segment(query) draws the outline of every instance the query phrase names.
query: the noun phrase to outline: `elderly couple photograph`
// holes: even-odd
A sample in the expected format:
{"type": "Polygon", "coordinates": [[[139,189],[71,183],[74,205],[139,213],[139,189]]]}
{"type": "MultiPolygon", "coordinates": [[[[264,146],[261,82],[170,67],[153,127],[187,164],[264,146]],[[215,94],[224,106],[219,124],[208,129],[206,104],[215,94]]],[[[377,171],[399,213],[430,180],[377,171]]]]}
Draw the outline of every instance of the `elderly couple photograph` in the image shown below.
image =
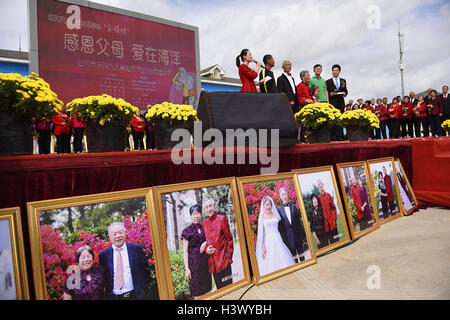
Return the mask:
{"type": "Polygon", "coordinates": [[[261,202],[261,211],[258,218],[257,236],[256,245],[256,256],[259,272],[261,276],[277,271],[290,266],[294,264],[305,260],[305,244],[307,247],[307,241],[303,225],[300,217],[300,213],[296,205],[289,197],[288,192],[285,188],[281,188],[278,193],[282,203],[278,208],[271,196],[264,196],[261,202]]]}
{"type": "Polygon", "coordinates": [[[95,256],[92,248],[87,245],[77,249],[75,255],[76,266],[71,266],[76,275],[68,278],[64,287],[64,300],[97,300],[101,299],[112,300],[140,300],[145,299],[149,289],[150,279],[150,266],[141,245],[126,242],[126,230],[123,222],[114,222],[108,226],[109,239],[112,245],[101,251],[98,258],[100,264],[94,265],[95,256]]]}
{"type": "Polygon", "coordinates": [[[216,289],[220,289],[228,285],[233,283],[232,270],[233,256],[234,248],[232,235],[227,217],[216,212],[214,199],[209,198],[203,199],[203,206],[196,204],[190,206],[189,211],[192,223],[184,229],[181,235],[183,242],[183,253],[185,273],[189,286],[191,297],[194,298],[204,295],[212,290],[212,279],[214,279],[216,289]],[[203,211],[207,217],[202,221],[203,211]]]}

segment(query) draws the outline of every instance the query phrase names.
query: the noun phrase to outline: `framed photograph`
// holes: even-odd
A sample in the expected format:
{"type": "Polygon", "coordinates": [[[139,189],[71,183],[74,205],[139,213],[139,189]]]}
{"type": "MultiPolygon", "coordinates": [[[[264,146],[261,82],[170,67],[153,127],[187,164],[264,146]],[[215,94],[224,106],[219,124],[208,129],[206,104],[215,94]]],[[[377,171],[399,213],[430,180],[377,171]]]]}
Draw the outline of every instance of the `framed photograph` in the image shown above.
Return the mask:
{"type": "Polygon", "coordinates": [[[153,238],[154,214],[151,205],[151,188],[133,190],[27,203],[35,290],[37,300],[156,300],[164,295],[164,278],[161,266],[155,258],[158,247],[153,238]]]}
{"type": "Polygon", "coordinates": [[[375,206],[378,212],[378,219],[381,225],[382,224],[402,216],[401,206],[399,202],[400,197],[395,166],[393,157],[387,157],[389,158],[384,158],[369,160],[367,161],[371,176],[375,199],[375,206]]]}
{"type": "Polygon", "coordinates": [[[298,184],[294,173],[285,173],[285,174],[254,176],[238,178],[238,183],[249,252],[255,283],[257,285],[311,265],[317,262],[307,218],[304,212],[300,210],[298,184]]]}
{"type": "Polygon", "coordinates": [[[299,184],[301,197],[300,206],[305,215],[307,216],[312,236],[312,241],[317,256],[335,249],[351,241],[345,214],[340,197],[339,189],[332,166],[319,167],[297,170],[293,170],[296,175],[299,184]]]}
{"type": "Polygon", "coordinates": [[[155,205],[158,211],[160,240],[163,249],[159,258],[164,261],[168,280],[168,299],[184,300],[193,299],[214,299],[251,283],[244,233],[242,223],[237,190],[234,178],[218,179],[155,187],[154,191],[155,205]]]}
{"type": "Polygon", "coordinates": [[[352,239],[358,238],[371,232],[379,227],[378,214],[375,202],[372,185],[371,176],[366,162],[362,161],[361,162],[343,163],[335,165],[337,168],[345,205],[352,239]]]}
{"type": "Polygon", "coordinates": [[[408,178],[405,173],[402,165],[399,159],[395,159],[394,161],[400,197],[402,199],[401,204],[403,211],[404,215],[409,215],[413,213],[417,208],[418,203],[415,195],[408,178]]]}
{"type": "Polygon", "coordinates": [[[20,215],[20,208],[14,208],[0,209],[0,300],[30,300],[25,256],[20,215]]]}

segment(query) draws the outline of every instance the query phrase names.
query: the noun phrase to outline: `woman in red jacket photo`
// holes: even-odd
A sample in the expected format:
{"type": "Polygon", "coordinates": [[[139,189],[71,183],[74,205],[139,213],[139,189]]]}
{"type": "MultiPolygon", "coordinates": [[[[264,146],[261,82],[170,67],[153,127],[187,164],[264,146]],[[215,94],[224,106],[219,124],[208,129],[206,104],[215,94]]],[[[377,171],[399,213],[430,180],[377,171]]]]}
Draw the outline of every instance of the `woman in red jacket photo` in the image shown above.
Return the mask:
{"type": "MultiPolygon", "coordinates": [[[[256,86],[254,81],[257,77],[261,67],[261,63],[253,60],[251,52],[247,49],[243,49],[240,54],[236,58],[236,64],[239,69],[239,76],[242,83],[241,92],[257,92],[256,86]],[[250,70],[249,63],[256,62],[256,71],[250,70]],[[242,60],[242,65],[241,63],[242,60]]],[[[258,82],[258,85],[264,81],[264,79],[258,82]]]]}

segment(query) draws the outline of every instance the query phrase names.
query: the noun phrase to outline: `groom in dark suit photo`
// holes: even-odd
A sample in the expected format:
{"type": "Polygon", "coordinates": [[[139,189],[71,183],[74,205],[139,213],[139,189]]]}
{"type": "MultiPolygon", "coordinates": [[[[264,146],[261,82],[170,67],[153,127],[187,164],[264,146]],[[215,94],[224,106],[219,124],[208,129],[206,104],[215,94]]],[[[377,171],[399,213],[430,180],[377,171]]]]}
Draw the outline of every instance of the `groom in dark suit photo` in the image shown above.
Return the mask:
{"type": "MultiPolygon", "coordinates": [[[[345,98],[348,94],[347,84],[345,79],[339,77],[341,70],[340,65],[336,64],[332,68],[332,73],[333,77],[327,80],[326,83],[327,90],[329,94],[329,101],[334,107],[338,109],[343,113],[345,108],[345,98]]],[[[340,126],[336,126],[331,129],[331,136],[332,140],[337,141],[343,141],[344,137],[342,128],[340,126]]]]}
{"type": "Polygon", "coordinates": [[[287,191],[284,187],[279,190],[279,194],[283,204],[277,209],[280,215],[281,219],[279,222],[278,228],[281,235],[283,241],[289,249],[294,258],[297,263],[305,260],[303,255],[304,251],[304,246],[303,246],[306,241],[306,237],[304,229],[300,219],[300,214],[295,204],[291,203],[287,191]]]}
{"type": "Polygon", "coordinates": [[[99,254],[99,262],[104,271],[105,298],[112,300],[141,300],[145,298],[149,288],[150,280],[150,266],[143,250],[139,244],[125,243],[126,237],[125,228],[123,223],[115,222],[108,227],[109,236],[112,246],[105,249],[99,254]]]}

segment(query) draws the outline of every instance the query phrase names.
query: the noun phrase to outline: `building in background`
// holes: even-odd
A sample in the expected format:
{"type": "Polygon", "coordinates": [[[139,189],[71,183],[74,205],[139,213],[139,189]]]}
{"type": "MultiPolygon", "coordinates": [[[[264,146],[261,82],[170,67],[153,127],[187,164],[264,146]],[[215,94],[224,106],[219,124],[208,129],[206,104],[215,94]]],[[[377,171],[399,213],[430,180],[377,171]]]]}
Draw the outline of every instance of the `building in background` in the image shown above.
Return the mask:
{"type": "Polygon", "coordinates": [[[201,70],[200,74],[201,78],[201,86],[202,90],[211,92],[220,91],[240,91],[242,84],[240,79],[235,78],[225,77],[226,73],[218,64],[205,69],[201,70]]]}
{"type": "Polygon", "coordinates": [[[0,50],[0,72],[5,73],[18,73],[24,76],[29,75],[29,67],[28,52],[15,51],[7,50],[0,50]]]}

